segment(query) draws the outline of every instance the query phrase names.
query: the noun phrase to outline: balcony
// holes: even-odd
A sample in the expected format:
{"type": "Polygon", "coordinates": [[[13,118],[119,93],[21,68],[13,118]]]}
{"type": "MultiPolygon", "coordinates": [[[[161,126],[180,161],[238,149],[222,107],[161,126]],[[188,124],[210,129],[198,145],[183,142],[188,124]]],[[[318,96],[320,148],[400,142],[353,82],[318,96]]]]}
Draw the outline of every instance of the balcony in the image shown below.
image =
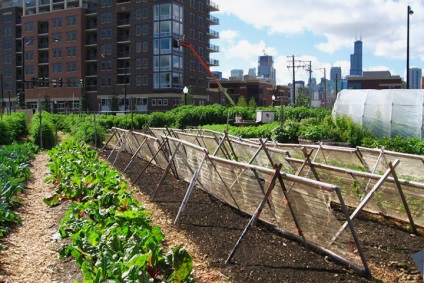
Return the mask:
{"type": "Polygon", "coordinates": [[[208,16],[207,20],[210,25],[219,25],[219,18],[215,17],[211,15],[209,15],[209,18],[208,16]]]}
{"type": "Polygon", "coordinates": [[[209,59],[208,61],[208,65],[211,66],[219,66],[219,60],[213,59],[209,59]]]}
{"type": "Polygon", "coordinates": [[[215,38],[215,39],[219,38],[219,33],[213,30],[209,29],[207,34],[209,34],[207,35],[211,38],[215,38]]]}
{"type": "Polygon", "coordinates": [[[219,46],[214,45],[212,44],[208,44],[207,46],[207,50],[210,52],[219,52],[219,46]]]}
{"type": "Polygon", "coordinates": [[[206,4],[210,11],[219,11],[219,6],[217,4],[210,0],[207,0],[206,3],[206,4]]]}

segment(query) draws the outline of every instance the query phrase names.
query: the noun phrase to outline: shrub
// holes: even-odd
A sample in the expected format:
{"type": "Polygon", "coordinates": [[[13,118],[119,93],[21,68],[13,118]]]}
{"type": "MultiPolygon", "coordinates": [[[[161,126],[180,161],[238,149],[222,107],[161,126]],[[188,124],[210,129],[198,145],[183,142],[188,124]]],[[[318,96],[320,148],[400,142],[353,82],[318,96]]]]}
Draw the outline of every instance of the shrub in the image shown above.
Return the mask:
{"type": "Polygon", "coordinates": [[[81,142],[83,142],[87,144],[94,145],[97,147],[100,147],[105,139],[106,133],[105,129],[99,124],[98,123],[94,124],[94,122],[90,121],[84,121],[84,122],[78,125],[78,127],[75,127],[75,131],[73,133],[73,137],[76,141],[81,142]]]}
{"type": "Polygon", "coordinates": [[[0,140],[0,144],[7,145],[20,140],[27,135],[28,131],[26,121],[26,116],[24,113],[16,112],[9,115],[3,115],[0,121],[0,133],[1,131],[0,140]]]}
{"type": "Polygon", "coordinates": [[[55,133],[56,131],[54,123],[50,113],[43,111],[41,116],[42,138],[42,144],[40,144],[40,113],[38,112],[32,117],[29,127],[29,131],[32,142],[41,147],[49,149],[54,147],[56,143],[56,137],[55,133]]]}
{"type": "Polygon", "coordinates": [[[299,129],[299,125],[300,124],[295,121],[286,120],[285,123],[279,125],[273,129],[271,137],[273,141],[274,140],[281,143],[297,143],[298,141],[299,129]]]}

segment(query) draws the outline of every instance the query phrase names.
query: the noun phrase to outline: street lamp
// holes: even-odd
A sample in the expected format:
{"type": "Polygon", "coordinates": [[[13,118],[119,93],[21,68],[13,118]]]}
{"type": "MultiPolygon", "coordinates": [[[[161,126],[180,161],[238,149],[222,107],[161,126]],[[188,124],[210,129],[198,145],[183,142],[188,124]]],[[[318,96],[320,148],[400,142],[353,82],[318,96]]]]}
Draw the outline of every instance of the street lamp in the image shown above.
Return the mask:
{"type": "Polygon", "coordinates": [[[276,106],[275,105],[275,102],[276,98],[274,94],[272,96],[272,107],[276,106]]]}
{"type": "Polygon", "coordinates": [[[406,88],[408,89],[410,88],[409,81],[409,16],[413,14],[414,13],[409,5],[407,8],[407,54],[406,76],[406,88]]]}
{"type": "MultiPolygon", "coordinates": [[[[127,94],[127,61],[124,61],[124,112],[128,111],[127,110],[127,98],[126,100],[127,94]]],[[[110,57],[115,59],[118,60],[119,60],[116,56],[105,54],[101,54],[102,58],[110,57]]]]}
{"type": "Polygon", "coordinates": [[[186,85],[183,89],[184,97],[184,105],[187,105],[187,99],[188,89],[186,85]]]}

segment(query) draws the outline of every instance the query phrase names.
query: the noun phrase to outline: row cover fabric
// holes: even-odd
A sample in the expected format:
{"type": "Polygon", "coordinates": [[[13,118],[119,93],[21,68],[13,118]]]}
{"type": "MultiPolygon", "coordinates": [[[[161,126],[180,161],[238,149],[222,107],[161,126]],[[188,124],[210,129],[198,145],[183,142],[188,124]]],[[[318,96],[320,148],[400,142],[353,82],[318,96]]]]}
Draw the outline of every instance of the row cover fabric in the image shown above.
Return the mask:
{"type": "Polygon", "coordinates": [[[424,119],[424,90],[418,89],[391,89],[379,90],[369,89],[359,90],[345,89],[338,93],[336,101],[333,108],[333,118],[337,115],[347,115],[352,117],[354,122],[362,124],[367,129],[372,130],[373,134],[378,137],[394,137],[398,136],[405,137],[415,137],[423,139],[424,135],[424,129],[423,125],[424,119]]]}

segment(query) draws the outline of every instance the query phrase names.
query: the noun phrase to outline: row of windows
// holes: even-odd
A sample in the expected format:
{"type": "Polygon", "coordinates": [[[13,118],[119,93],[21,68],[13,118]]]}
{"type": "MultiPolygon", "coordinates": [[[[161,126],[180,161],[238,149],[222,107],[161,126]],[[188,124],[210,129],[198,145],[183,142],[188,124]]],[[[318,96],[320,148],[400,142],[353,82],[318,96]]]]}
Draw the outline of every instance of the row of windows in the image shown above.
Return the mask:
{"type": "MultiPolygon", "coordinates": [[[[192,39],[196,39],[196,30],[192,28],[190,28],[189,31],[189,38],[192,39]]],[[[203,32],[199,32],[198,34],[198,38],[197,38],[200,42],[204,42],[205,41],[205,37],[203,32]]]]}
{"type": "MultiPolygon", "coordinates": [[[[77,47],[73,46],[66,48],[66,56],[69,57],[76,57],[77,55],[77,47]]],[[[63,56],[63,49],[61,48],[54,48],[52,51],[53,58],[62,58],[63,56]]]]}
{"type": "MultiPolygon", "coordinates": [[[[198,16],[198,25],[202,27],[206,26],[205,25],[205,22],[204,17],[200,16],[198,16]]],[[[195,24],[196,24],[196,15],[194,13],[190,13],[190,23],[195,24]]]]}
{"type": "MultiPolygon", "coordinates": [[[[144,85],[148,85],[148,75],[136,75],[135,77],[136,81],[136,85],[139,86],[144,85]]],[[[100,78],[100,82],[102,87],[112,87],[112,77],[104,76],[100,78]]]]}
{"type": "Polygon", "coordinates": [[[63,71],[63,65],[66,65],[66,69],[68,73],[75,72],[77,72],[77,62],[68,62],[64,64],[62,63],[56,63],[52,64],[52,72],[55,74],[64,72],[63,71]]]}
{"type": "Polygon", "coordinates": [[[190,7],[196,8],[196,2],[198,3],[198,7],[199,11],[205,12],[204,11],[204,3],[200,1],[194,0],[190,0],[190,7]]]}
{"type": "Polygon", "coordinates": [[[163,72],[161,73],[154,73],[153,76],[153,88],[156,89],[177,88],[182,88],[183,86],[183,75],[180,73],[172,72],[174,73],[168,72],[163,72]]]}
{"type": "Polygon", "coordinates": [[[154,22],[153,25],[153,37],[167,37],[174,36],[179,38],[180,37],[184,35],[183,26],[183,24],[175,21],[162,21],[158,22],[154,22]]]}
{"type": "MultiPolygon", "coordinates": [[[[66,26],[76,26],[77,24],[77,16],[75,15],[71,15],[73,16],[67,16],[66,19],[66,26]]],[[[63,25],[63,18],[53,18],[52,20],[52,24],[53,28],[61,28],[63,25]]],[[[25,26],[26,28],[26,25],[25,26]]]]}
{"type": "Polygon", "coordinates": [[[181,56],[173,55],[165,55],[161,56],[154,56],[153,59],[153,71],[156,72],[163,72],[170,71],[172,67],[173,71],[182,71],[183,69],[183,59],[181,56]]]}
{"type": "Polygon", "coordinates": [[[153,8],[153,15],[154,21],[167,20],[173,19],[174,21],[183,22],[184,13],[183,12],[183,7],[180,6],[175,4],[168,3],[166,4],[155,5],[153,8]]]}

